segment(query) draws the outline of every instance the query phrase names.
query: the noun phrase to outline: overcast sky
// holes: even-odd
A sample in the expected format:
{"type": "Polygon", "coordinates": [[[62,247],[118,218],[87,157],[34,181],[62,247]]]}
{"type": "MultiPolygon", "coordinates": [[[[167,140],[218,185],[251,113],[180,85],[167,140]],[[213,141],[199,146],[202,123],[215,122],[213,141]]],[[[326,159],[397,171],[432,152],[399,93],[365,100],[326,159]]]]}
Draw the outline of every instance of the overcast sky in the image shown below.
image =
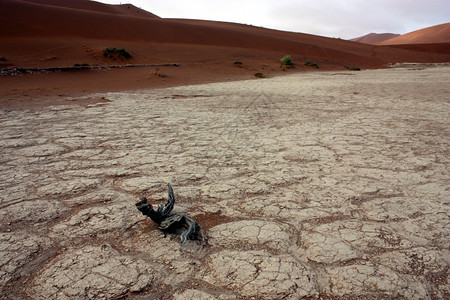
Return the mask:
{"type": "Polygon", "coordinates": [[[234,22],[270,28],[346,39],[358,37],[372,32],[379,33],[397,33],[402,34],[434,25],[450,22],[450,0],[220,0],[130,0],[126,1],[112,0],[99,0],[99,2],[118,4],[130,3],[164,18],[184,18],[234,22]]]}

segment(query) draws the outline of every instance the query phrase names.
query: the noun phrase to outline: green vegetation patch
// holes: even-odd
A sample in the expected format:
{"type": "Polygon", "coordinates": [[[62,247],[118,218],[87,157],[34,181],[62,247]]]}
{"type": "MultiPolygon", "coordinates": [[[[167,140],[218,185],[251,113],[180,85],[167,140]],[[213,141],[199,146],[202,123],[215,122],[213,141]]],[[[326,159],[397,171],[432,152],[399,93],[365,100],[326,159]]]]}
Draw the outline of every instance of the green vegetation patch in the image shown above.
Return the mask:
{"type": "Polygon", "coordinates": [[[361,69],[359,67],[355,67],[343,66],[347,69],[353,71],[361,71],[361,69]]]}
{"type": "Polygon", "coordinates": [[[132,58],[131,54],[126,51],[125,49],[109,48],[105,48],[103,51],[103,56],[108,58],[112,58],[116,57],[123,58],[127,59],[132,58]]]}
{"type": "Polygon", "coordinates": [[[263,73],[259,72],[258,72],[254,74],[255,77],[260,78],[265,78],[265,75],[263,73]]]}
{"type": "Polygon", "coordinates": [[[316,63],[312,62],[308,62],[310,61],[307,62],[303,65],[317,68],[319,68],[319,67],[316,63]]]}
{"type": "Polygon", "coordinates": [[[293,63],[290,55],[285,55],[280,59],[281,65],[280,67],[283,69],[289,68],[293,68],[294,67],[294,63],[293,63]]]}

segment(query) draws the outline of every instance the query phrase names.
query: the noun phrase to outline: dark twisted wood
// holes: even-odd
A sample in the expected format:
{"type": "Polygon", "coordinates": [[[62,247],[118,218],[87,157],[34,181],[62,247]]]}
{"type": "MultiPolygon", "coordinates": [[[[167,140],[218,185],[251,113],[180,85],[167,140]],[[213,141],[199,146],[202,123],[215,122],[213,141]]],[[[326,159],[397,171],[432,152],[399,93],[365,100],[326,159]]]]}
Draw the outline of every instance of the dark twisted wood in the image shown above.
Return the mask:
{"type": "Polygon", "coordinates": [[[181,246],[185,243],[187,239],[204,241],[204,234],[198,223],[192,218],[184,214],[170,215],[171,212],[175,204],[175,199],[172,187],[168,183],[168,199],[165,205],[160,204],[155,211],[145,196],[142,200],[136,204],[137,209],[144,215],[148,216],[153,221],[158,224],[159,229],[165,233],[180,234],[181,236],[181,246]]]}

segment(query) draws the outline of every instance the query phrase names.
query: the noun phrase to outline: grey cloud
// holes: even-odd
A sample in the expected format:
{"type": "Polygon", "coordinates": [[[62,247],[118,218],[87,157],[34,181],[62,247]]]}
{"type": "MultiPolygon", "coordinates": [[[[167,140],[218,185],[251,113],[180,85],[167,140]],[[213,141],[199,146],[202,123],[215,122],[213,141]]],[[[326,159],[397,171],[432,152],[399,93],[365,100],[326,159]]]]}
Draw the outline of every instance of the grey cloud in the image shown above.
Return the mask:
{"type": "Polygon", "coordinates": [[[333,37],[351,38],[373,32],[389,32],[401,34],[449,21],[450,1],[446,0],[417,1],[409,0],[400,0],[396,1],[388,0],[363,1],[359,0],[335,1],[331,0],[311,1],[284,1],[273,2],[270,14],[271,26],[279,24],[278,28],[333,37]]]}
{"type": "MultiPolygon", "coordinates": [[[[372,32],[383,33],[387,32],[403,34],[408,32],[443,23],[449,22],[450,0],[326,0],[239,0],[230,1],[208,0],[164,0],[129,0],[134,4],[159,15],[162,17],[202,19],[236,22],[276,29],[307,33],[331,37],[351,38],[360,36],[372,32]]],[[[105,1],[101,2],[118,3],[116,0],[105,1]]]]}

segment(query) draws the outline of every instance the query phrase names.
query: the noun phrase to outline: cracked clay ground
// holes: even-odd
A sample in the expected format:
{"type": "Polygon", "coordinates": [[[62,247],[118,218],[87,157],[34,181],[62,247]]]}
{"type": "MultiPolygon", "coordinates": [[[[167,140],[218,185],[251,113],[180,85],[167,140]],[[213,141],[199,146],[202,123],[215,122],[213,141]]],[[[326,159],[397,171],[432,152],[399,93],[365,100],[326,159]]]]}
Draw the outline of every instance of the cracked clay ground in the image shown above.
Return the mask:
{"type": "Polygon", "coordinates": [[[212,84],[144,91],[95,95],[112,101],[95,106],[55,106],[33,111],[0,110],[0,196],[0,297],[10,299],[388,299],[449,299],[449,226],[450,68],[396,69],[338,73],[328,72],[305,73],[267,79],[212,84]],[[165,203],[168,182],[173,186],[177,202],[174,210],[195,217],[207,234],[206,245],[191,240],[181,247],[177,236],[164,237],[150,220],[141,215],[134,205],[145,194],[153,204],[165,203]]]}

